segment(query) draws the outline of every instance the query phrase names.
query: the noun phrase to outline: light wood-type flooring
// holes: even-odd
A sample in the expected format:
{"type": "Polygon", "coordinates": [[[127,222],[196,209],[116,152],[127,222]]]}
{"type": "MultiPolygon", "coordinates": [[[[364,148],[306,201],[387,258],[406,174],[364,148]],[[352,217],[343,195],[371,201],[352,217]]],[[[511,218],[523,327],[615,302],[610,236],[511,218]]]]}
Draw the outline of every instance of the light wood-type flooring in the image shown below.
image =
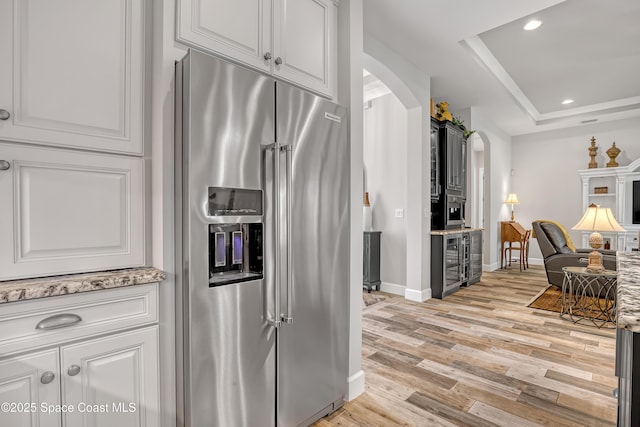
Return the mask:
{"type": "Polygon", "coordinates": [[[441,300],[431,299],[423,303],[412,303],[399,296],[363,309],[362,363],[366,381],[366,392],[334,413],[317,422],[314,426],[539,426],[614,426],[616,422],[617,400],[611,396],[618,383],[614,374],[615,330],[571,323],[552,312],[528,308],[527,304],[547,285],[543,268],[533,267],[521,273],[517,268],[482,274],[482,281],[441,300]]]}

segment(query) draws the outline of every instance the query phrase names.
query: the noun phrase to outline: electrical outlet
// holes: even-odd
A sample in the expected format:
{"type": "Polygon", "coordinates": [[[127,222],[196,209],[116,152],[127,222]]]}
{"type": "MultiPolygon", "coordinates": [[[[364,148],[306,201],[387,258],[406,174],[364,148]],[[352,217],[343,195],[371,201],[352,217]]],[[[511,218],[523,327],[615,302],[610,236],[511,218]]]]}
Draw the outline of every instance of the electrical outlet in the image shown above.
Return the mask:
{"type": "Polygon", "coordinates": [[[396,209],[395,212],[395,217],[398,218],[404,218],[404,209],[396,209]]]}

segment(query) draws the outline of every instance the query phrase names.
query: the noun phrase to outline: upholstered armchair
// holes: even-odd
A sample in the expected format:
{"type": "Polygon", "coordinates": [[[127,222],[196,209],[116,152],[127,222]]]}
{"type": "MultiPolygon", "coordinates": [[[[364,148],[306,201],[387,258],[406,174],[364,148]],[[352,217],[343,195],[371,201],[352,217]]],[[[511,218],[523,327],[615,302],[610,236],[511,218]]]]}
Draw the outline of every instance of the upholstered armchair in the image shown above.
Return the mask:
{"type": "MultiPolygon", "coordinates": [[[[589,248],[581,249],[576,249],[571,240],[565,228],[557,222],[544,220],[537,220],[532,223],[532,228],[533,232],[532,237],[536,238],[543,256],[548,282],[553,285],[562,286],[564,275],[561,268],[571,266],[582,267],[586,267],[588,262],[588,254],[593,250],[589,248]]],[[[611,270],[616,270],[616,251],[602,250],[604,269],[611,270]]]]}

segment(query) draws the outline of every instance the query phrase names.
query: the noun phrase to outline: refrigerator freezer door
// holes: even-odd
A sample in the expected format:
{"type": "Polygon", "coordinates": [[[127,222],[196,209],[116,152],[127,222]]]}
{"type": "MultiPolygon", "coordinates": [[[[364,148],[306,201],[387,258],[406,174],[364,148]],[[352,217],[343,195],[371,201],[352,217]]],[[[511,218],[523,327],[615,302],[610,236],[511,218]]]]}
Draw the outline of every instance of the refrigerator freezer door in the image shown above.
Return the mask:
{"type": "MultiPolygon", "coordinates": [[[[275,330],[267,323],[265,303],[268,294],[263,279],[209,288],[208,228],[210,223],[244,222],[236,216],[208,216],[208,187],[262,189],[262,145],[273,143],[274,111],[274,80],[192,50],[182,63],[182,120],[177,123],[182,126],[176,155],[181,161],[182,175],[177,179],[183,182],[177,196],[182,199],[182,217],[181,276],[178,281],[182,290],[184,365],[184,415],[187,426],[269,426],[275,424],[275,330]]],[[[261,220],[257,215],[252,221],[261,220]]]]}
{"type": "MultiPolygon", "coordinates": [[[[278,426],[306,425],[331,411],[335,402],[341,402],[347,391],[348,361],[348,290],[349,156],[347,137],[346,109],[290,86],[277,82],[276,87],[276,139],[280,145],[292,145],[291,234],[289,240],[292,259],[291,308],[292,323],[283,323],[278,332],[278,426]]],[[[287,285],[286,274],[281,274],[281,307],[285,318],[287,303],[287,285]]],[[[286,272],[286,246],[282,246],[282,271],[286,272]]],[[[286,195],[282,200],[282,206],[286,205],[286,195]]],[[[283,156],[283,171],[287,162],[283,156]]],[[[287,227],[283,225],[281,235],[285,232],[287,227]]],[[[283,172],[281,182],[287,179],[283,172]]]]}

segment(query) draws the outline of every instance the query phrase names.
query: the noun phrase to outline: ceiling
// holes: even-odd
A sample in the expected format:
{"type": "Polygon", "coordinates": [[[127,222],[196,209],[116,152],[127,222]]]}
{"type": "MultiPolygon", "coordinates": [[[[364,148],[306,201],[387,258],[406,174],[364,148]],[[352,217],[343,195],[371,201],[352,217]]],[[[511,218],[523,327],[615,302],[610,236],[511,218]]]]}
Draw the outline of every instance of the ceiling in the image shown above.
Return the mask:
{"type": "MultiPolygon", "coordinates": [[[[430,0],[364,0],[364,29],[366,34],[384,44],[431,77],[431,95],[436,102],[446,100],[454,111],[473,107],[478,109],[509,135],[518,135],[585,124],[640,116],[640,1],[636,0],[529,0],[522,2],[507,0],[450,0],[445,2],[430,0]],[[534,31],[525,31],[522,26],[531,19],[541,20],[542,25],[534,31]],[[572,104],[562,105],[564,99],[574,99],[572,104]]],[[[365,76],[366,93],[383,93],[374,77],[365,76]]]]}

